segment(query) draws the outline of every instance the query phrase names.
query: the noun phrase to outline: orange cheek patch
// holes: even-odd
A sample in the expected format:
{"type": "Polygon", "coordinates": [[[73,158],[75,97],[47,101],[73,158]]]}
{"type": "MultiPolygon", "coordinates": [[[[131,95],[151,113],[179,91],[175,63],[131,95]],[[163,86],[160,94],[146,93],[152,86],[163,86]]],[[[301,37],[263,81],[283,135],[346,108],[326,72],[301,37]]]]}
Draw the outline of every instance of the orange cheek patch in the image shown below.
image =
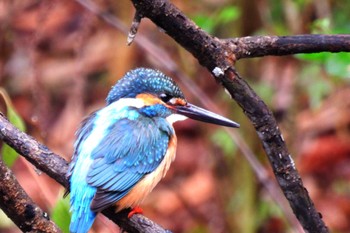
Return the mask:
{"type": "Polygon", "coordinates": [[[186,105],[186,101],[184,99],[176,98],[175,101],[175,105],[181,105],[182,106],[186,105]]]}
{"type": "Polygon", "coordinates": [[[135,97],[142,100],[145,104],[145,105],[149,106],[150,105],[160,104],[164,104],[160,99],[150,94],[139,94],[135,97]]]}

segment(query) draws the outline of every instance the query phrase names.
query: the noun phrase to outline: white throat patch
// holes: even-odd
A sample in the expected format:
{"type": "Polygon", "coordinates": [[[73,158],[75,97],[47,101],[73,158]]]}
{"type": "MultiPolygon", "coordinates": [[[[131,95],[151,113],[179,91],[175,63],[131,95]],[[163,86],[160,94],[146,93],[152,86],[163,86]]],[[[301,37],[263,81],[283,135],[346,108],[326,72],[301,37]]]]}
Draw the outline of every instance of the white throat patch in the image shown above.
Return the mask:
{"type": "Polygon", "coordinates": [[[178,121],[182,121],[187,119],[189,117],[183,116],[185,115],[176,114],[172,114],[166,118],[167,121],[171,124],[172,124],[178,121]]]}

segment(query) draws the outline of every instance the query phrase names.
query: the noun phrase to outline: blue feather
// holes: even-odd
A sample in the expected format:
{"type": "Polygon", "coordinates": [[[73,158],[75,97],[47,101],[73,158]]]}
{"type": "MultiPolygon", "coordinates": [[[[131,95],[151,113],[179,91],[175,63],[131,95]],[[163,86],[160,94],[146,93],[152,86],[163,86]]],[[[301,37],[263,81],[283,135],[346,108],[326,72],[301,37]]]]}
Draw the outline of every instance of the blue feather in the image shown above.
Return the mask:
{"type": "Polygon", "coordinates": [[[93,150],[92,157],[94,160],[90,168],[87,178],[89,185],[97,187],[98,191],[95,196],[91,207],[93,210],[98,211],[116,202],[126,195],[137,182],[147,174],[153,171],[158,167],[165,155],[168,147],[169,139],[173,133],[172,127],[164,127],[168,124],[164,118],[154,117],[153,119],[140,115],[137,120],[130,120],[125,118],[115,122],[113,126],[108,128],[108,133],[93,150]],[[113,138],[112,142],[108,138],[113,138]]]}
{"type": "Polygon", "coordinates": [[[80,184],[80,189],[84,192],[71,192],[71,208],[72,214],[70,228],[70,233],[86,233],[91,227],[94,221],[96,216],[96,212],[93,212],[90,208],[91,201],[94,196],[96,192],[96,188],[90,186],[86,184],[80,184]]]}
{"type": "MultiPolygon", "coordinates": [[[[90,229],[96,216],[96,212],[92,211],[90,207],[93,199],[96,193],[97,188],[88,184],[87,179],[87,175],[93,161],[91,154],[93,153],[94,149],[108,133],[108,128],[115,122],[110,120],[106,121],[106,118],[112,113],[119,113],[123,116],[128,115],[128,108],[124,107],[112,106],[96,112],[88,117],[83,123],[80,129],[77,133],[77,140],[75,144],[75,150],[68,174],[71,186],[70,193],[71,191],[71,207],[72,215],[70,227],[70,231],[73,233],[85,233],[90,229]]],[[[131,113],[131,118],[135,117],[131,113]]]]}
{"type": "Polygon", "coordinates": [[[137,94],[142,93],[151,93],[157,96],[162,93],[169,93],[173,96],[185,99],[183,94],[180,89],[173,80],[169,77],[158,71],[151,69],[142,68],[138,68],[127,73],[125,75],[115,86],[113,86],[106,99],[108,105],[122,98],[134,98],[137,94]]]}
{"type": "Polygon", "coordinates": [[[90,209],[90,204],[96,192],[96,188],[91,186],[86,182],[85,178],[88,171],[85,166],[89,164],[89,151],[84,151],[84,143],[88,138],[90,134],[94,129],[94,125],[93,123],[96,116],[97,115],[93,114],[83,122],[81,129],[77,132],[78,136],[77,141],[75,145],[75,152],[72,161],[70,165],[70,169],[69,173],[71,186],[71,193],[70,198],[72,215],[70,227],[70,233],[86,233],[91,227],[97,214],[90,209]]]}

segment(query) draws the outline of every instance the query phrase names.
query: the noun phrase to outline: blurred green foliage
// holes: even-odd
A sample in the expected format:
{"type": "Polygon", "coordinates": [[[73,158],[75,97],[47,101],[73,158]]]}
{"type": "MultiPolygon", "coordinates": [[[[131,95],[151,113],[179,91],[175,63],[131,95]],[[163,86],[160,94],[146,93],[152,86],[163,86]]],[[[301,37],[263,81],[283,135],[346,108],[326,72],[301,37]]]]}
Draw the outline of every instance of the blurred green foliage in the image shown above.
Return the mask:
{"type": "Polygon", "coordinates": [[[298,83],[301,90],[306,93],[306,95],[308,98],[308,104],[311,109],[315,109],[319,107],[323,100],[333,89],[333,83],[325,77],[322,73],[322,69],[319,65],[315,64],[309,64],[304,68],[300,74],[298,83]]]}
{"type": "Polygon", "coordinates": [[[265,82],[253,82],[251,86],[260,97],[264,100],[267,105],[271,106],[273,97],[275,92],[272,86],[265,82]]]}
{"type": "Polygon", "coordinates": [[[9,219],[5,213],[0,209],[0,233],[2,228],[3,229],[9,228],[14,226],[14,223],[10,220],[12,219],[9,219]]]}
{"type": "MultiPolygon", "coordinates": [[[[350,54],[343,52],[341,53],[323,53],[305,54],[301,54],[295,55],[298,59],[312,63],[322,67],[329,75],[335,78],[350,79],[350,54]]],[[[332,27],[330,18],[321,18],[323,19],[318,19],[313,22],[310,27],[312,33],[323,34],[336,34],[342,32],[345,28],[342,26],[336,27],[332,27]]],[[[336,24],[337,25],[343,25],[342,23],[336,24]]]]}
{"type": "Polygon", "coordinates": [[[213,144],[217,146],[223,151],[225,156],[233,158],[236,152],[237,148],[237,147],[234,143],[230,143],[232,142],[232,139],[224,129],[220,128],[218,128],[211,136],[210,138],[213,144]]]}
{"type": "Polygon", "coordinates": [[[311,63],[313,63],[324,68],[324,69],[330,76],[334,76],[334,78],[349,79],[350,79],[350,63],[349,65],[350,58],[350,54],[348,53],[317,53],[313,54],[304,54],[296,55],[297,58],[301,60],[307,61],[311,63]]]}
{"type": "Polygon", "coordinates": [[[51,217],[52,219],[62,231],[64,233],[69,233],[69,227],[71,215],[69,209],[70,209],[69,198],[67,197],[65,198],[61,198],[59,199],[54,207],[51,212],[51,217]]]}
{"type": "MultiPolygon", "coordinates": [[[[310,100],[309,102],[311,108],[315,108],[319,107],[323,99],[331,93],[338,81],[339,85],[344,85],[341,83],[348,83],[350,80],[350,53],[340,52],[342,53],[331,53],[323,52],[325,53],[301,54],[295,55],[295,57],[303,62],[303,69],[299,81],[302,87],[306,92],[310,100]],[[333,80],[329,80],[330,77],[333,80]]],[[[344,27],[342,22],[334,22],[333,25],[340,25],[337,27],[332,25],[330,17],[315,20],[310,26],[311,33],[335,34],[343,31],[347,26],[344,27]]],[[[339,19],[344,20],[344,17],[335,17],[335,19],[339,19]]],[[[343,12],[339,12],[341,16],[343,12]]]]}
{"type": "Polygon", "coordinates": [[[230,22],[237,20],[240,16],[240,9],[236,6],[227,6],[217,10],[210,14],[205,14],[199,13],[194,15],[193,18],[194,22],[200,27],[207,32],[211,34],[215,32],[214,31],[218,26],[222,26],[230,22]]]}
{"type": "MultiPolygon", "coordinates": [[[[25,131],[26,129],[24,122],[15,109],[9,96],[6,90],[2,88],[0,88],[0,94],[6,106],[7,111],[6,115],[9,121],[21,131],[25,131]]],[[[12,167],[12,166],[16,160],[17,160],[18,156],[17,152],[9,146],[7,144],[3,143],[1,152],[3,161],[8,167],[12,167]]]]}

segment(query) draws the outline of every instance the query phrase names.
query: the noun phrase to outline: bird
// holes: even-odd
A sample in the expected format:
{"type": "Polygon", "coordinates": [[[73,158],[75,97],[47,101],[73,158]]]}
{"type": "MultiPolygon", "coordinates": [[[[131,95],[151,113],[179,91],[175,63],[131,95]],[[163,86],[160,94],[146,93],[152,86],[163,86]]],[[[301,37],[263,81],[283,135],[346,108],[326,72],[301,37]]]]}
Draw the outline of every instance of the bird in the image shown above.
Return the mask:
{"type": "Polygon", "coordinates": [[[98,213],[111,206],[115,207],[116,212],[129,208],[137,208],[142,201],[165,175],[175,157],[177,140],[173,126],[174,122],[184,120],[188,118],[209,123],[230,127],[239,128],[239,124],[224,117],[189,103],[177,84],[169,77],[157,70],[148,68],[136,68],[126,73],[111,89],[106,98],[106,106],[90,114],[82,123],[76,134],[76,140],[74,146],[74,151],[67,175],[70,185],[70,196],[71,214],[70,233],[85,233],[89,231],[98,213]]]}

